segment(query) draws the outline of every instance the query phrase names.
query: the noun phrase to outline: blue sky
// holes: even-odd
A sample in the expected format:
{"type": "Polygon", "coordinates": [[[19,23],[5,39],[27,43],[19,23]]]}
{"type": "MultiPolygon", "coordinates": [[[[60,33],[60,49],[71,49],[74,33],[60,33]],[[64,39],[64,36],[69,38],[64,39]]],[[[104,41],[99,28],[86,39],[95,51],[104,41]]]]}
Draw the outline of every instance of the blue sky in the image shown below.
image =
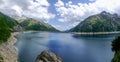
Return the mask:
{"type": "MultiPolygon", "coordinates": [[[[64,23],[61,22],[57,21],[56,20],[60,17],[56,15],[56,18],[52,19],[52,21],[48,22],[51,24],[57,26],[55,25],[59,25],[64,26],[65,30],[70,28],[65,28],[65,26],[69,26],[66,24],[73,24],[69,22],[67,23],[68,22],[64,23]]],[[[60,0],[63,1],[65,3],[69,3],[67,2],[72,1],[72,4],[77,5],[75,4],[82,3],[93,3],[95,1],[91,0],[93,1],[87,0],[60,0]]],[[[48,0],[48,1],[51,5],[49,8],[49,12],[54,13],[52,14],[57,14],[54,4],[59,1],[57,0],[48,0]]],[[[64,30],[64,29],[63,28],[63,30],[64,30]]]]}
{"type": "MultiPolygon", "coordinates": [[[[73,4],[82,3],[91,3],[95,1],[96,0],[89,1],[91,0],[60,0],[66,3],[70,1],[74,2],[73,3],[73,4]]],[[[48,0],[48,2],[52,5],[49,7],[49,11],[56,14],[57,13],[55,9],[54,4],[59,0],[48,0]]]]}
{"type": "Polygon", "coordinates": [[[14,17],[19,17],[21,18],[26,17],[36,19],[38,21],[43,21],[50,24],[56,28],[60,30],[67,30],[74,27],[79,23],[85,19],[86,18],[92,15],[97,14],[103,11],[106,11],[112,13],[117,13],[119,16],[120,12],[119,13],[120,9],[120,3],[119,5],[120,0],[0,0],[0,12],[2,12],[7,15],[16,18],[14,17]]]}

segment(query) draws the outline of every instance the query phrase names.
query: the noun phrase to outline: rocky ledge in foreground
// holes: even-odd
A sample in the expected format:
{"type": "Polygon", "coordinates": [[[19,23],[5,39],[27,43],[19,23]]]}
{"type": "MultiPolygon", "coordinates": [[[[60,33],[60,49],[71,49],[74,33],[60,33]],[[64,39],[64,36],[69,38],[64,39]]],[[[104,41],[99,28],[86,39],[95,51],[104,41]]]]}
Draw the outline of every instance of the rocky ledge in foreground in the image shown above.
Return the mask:
{"type": "Polygon", "coordinates": [[[48,51],[44,51],[39,55],[37,56],[39,57],[37,57],[35,62],[63,62],[62,59],[52,52],[48,51]]]}
{"type": "Polygon", "coordinates": [[[16,32],[16,33],[12,33],[10,37],[7,42],[0,44],[0,62],[18,62],[18,60],[16,59],[18,59],[17,55],[18,55],[16,50],[14,46],[14,44],[15,44],[17,40],[14,36],[20,33],[16,32]]]}

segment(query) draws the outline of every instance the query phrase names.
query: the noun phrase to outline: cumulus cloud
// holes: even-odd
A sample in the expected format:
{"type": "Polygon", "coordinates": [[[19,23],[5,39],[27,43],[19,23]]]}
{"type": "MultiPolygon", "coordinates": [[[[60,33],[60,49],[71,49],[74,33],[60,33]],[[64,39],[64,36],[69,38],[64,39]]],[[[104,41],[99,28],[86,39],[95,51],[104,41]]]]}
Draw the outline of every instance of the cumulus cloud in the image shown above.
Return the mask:
{"type": "Polygon", "coordinates": [[[120,13],[116,11],[120,6],[119,1],[120,3],[120,1],[116,0],[112,1],[114,0],[97,0],[93,3],[87,3],[89,4],[85,3],[79,3],[76,5],[72,4],[72,2],[70,1],[67,3],[65,3],[60,0],[58,0],[58,1],[55,5],[56,9],[58,13],[61,17],[62,18],[58,20],[62,22],[69,21],[82,20],[91,15],[96,14],[102,11],[107,11],[111,13],[120,13]],[[62,6],[61,4],[62,2],[62,6]]]}
{"type": "Polygon", "coordinates": [[[61,0],[57,0],[59,1],[55,4],[56,7],[60,7],[65,5],[64,4],[61,0]]]}
{"type": "Polygon", "coordinates": [[[54,22],[57,22],[59,26],[55,26],[59,29],[59,28],[63,30],[68,29],[69,29],[75,26],[80,22],[84,20],[86,18],[92,15],[97,14],[103,11],[107,11],[107,12],[120,14],[120,7],[119,9],[120,5],[120,3],[119,5],[120,0],[88,0],[92,2],[82,3],[79,2],[77,3],[72,2],[75,0],[73,0],[66,2],[61,1],[63,0],[58,0],[54,5],[55,9],[52,8],[53,12],[57,13],[56,15],[52,13],[51,14],[49,8],[52,7],[54,7],[46,0],[0,0],[0,11],[8,15],[14,17],[12,16],[19,17],[23,17],[23,16],[32,18],[48,22],[48,20],[52,19],[53,20],[57,20],[54,22]],[[63,26],[64,28],[64,29],[62,28],[63,26]],[[59,24],[58,21],[59,22],[60,22],[59,24]]]}
{"type": "Polygon", "coordinates": [[[22,15],[23,10],[17,5],[15,5],[10,8],[13,9],[19,16],[23,16],[22,15]]]}
{"type": "Polygon", "coordinates": [[[48,12],[48,8],[50,5],[47,0],[1,0],[0,2],[3,2],[1,3],[0,4],[0,11],[8,15],[14,17],[12,16],[17,16],[22,17],[23,16],[31,18],[35,18],[35,19],[48,21],[50,19],[55,17],[55,15],[51,13],[48,12]]]}
{"type": "Polygon", "coordinates": [[[58,13],[58,14],[60,17],[58,20],[58,21],[66,23],[64,22],[73,22],[73,24],[77,22],[81,22],[82,21],[86,18],[92,15],[97,14],[103,11],[106,11],[112,13],[116,13],[120,14],[119,12],[120,8],[119,9],[120,5],[120,3],[119,5],[120,0],[89,0],[91,1],[95,1],[91,3],[77,3],[76,5],[72,3],[74,2],[70,1],[66,3],[65,3],[61,0],[57,0],[59,1],[55,4],[56,10],[58,13]]]}

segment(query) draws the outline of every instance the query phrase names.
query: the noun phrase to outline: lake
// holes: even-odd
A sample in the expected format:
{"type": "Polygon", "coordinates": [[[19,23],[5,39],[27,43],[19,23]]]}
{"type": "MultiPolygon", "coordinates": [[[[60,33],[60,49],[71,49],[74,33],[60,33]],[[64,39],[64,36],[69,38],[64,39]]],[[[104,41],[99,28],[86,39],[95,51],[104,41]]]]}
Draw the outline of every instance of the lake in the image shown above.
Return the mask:
{"type": "Polygon", "coordinates": [[[63,62],[111,62],[112,59],[114,55],[114,52],[111,51],[111,44],[112,42],[111,41],[116,37],[114,36],[120,35],[120,34],[100,35],[75,35],[71,33],[61,33],[45,32],[25,32],[23,33],[22,33],[16,36],[16,37],[18,40],[16,44],[15,43],[15,47],[18,49],[19,61],[20,62],[34,62],[36,57],[43,51],[45,50],[49,50],[53,52],[59,56],[63,59],[63,62]]]}

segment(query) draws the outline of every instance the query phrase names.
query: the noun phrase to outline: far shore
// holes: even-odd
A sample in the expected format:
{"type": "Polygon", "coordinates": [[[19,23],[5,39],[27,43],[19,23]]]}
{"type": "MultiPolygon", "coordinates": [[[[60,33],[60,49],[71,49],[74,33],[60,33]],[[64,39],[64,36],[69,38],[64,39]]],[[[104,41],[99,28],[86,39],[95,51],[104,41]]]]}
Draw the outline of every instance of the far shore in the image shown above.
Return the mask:
{"type": "Polygon", "coordinates": [[[73,34],[84,35],[88,35],[101,34],[119,34],[120,32],[120,31],[114,31],[112,32],[70,32],[73,34]]]}
{"type": "MultiPolygon", "coordinates": [[[[75,34],[78,35],[76,34],[81,35],[89,35],[102,34],[120,34],[120,31],[115,31],[111,32],[55,32],[58,33],[70,33],[75,34]]],[[[18,33],[21,34],[19,33],[31,32],[50,32],[48,31],[35,31],[29,30],[31,31],[27,31],[17,32],[12,32],[14,33],[18,33]]],[[[54,32],[54,31],[53,30],[53,32],[54,32]]]]}

